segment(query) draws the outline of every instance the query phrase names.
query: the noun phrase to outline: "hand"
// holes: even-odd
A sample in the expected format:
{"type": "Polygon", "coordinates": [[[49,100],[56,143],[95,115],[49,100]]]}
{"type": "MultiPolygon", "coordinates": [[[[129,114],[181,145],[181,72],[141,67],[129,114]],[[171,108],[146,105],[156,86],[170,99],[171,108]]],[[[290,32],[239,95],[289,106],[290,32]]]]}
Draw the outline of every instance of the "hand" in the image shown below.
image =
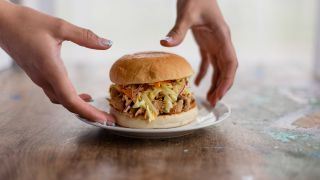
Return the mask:
{"type": "Polygon", "coordinates": [[[81,46],[94,49],[104,50],[109,48],[112,44],[110,40],[104,39],[99,37],[89,30],[78,27],[63,20],[46,15],[28,8],[15,5],[4,1],[0,1],[0,45],[16,62],[26,73],[30,77],[33,82],[43,89],[44,93],[48,96],[51,102],[61,104],[70,111],[90,120],[94,121],[103,122],[109,121],[114,122],[114,117],[89,105],[86,101],[91,99],[90,95],[84,94],[78,95],[69,78],[67,72],[60,55],[61,48],[63,41],[71,41],[81,46]]]}
{"type": "Polygon", "coordinates": [[[229,28],[225,22],[217,4],[216,0],[177,0],[177,17],[175,25],[173,28],[168,34],[166,38],[160,41],[161,45],[170,47],[179,45],[183,40],[189,28],[191,28],[195,39],[199,47],[201,58],[201,63],[199,71],[194,83],[198,86],[204,77],[210,64],[211,64],[214,70],[212,78],[211,86],[207,95],[207,99],[213,107],[226,93],[231,87],[233,83],[238,63],[235,51],[231,39],[229,28]]]}

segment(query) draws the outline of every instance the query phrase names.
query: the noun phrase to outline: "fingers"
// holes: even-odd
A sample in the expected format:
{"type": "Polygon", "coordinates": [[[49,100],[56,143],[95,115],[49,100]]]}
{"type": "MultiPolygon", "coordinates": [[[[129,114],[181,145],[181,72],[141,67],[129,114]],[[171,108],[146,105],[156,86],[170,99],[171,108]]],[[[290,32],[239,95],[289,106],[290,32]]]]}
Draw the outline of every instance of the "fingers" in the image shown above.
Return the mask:
{"type": "Polygon", "coordinates": [[[59,97],[60,101],[61,104],[70,111],[90,120],[99,122],[104,123],[102,122],[110,121],[114,122],[114,118],[111,116],[95,108],[87,103],[73,92],[75,90],[71,90],[67,89],[70,87],[61,87],[56,89],[57,93],[59,97]]]}
{"type": "Polygon", "coordinates": [[[43,88],[43,90],[46,95],[50,100],[53,104],[59,104],[59,102],[54,93],[52,90],[53,89],[43,88]]]}
{"type": "Polygon", "coordinates": [[[80,97],[76,95],[74,95],[69,92],[58,92],[59,94],[60,103],[66,108],[70,111],[77,114],[82,117],[92,121],[96,121],[102,123],[106,122],[107,121],[115,122],[114,118],[110,115],[104,112],[99,110],[87,103],[80,97]]]}
{"type": "MultiPolygon", "coordinates": [[[[49,97],[50,101],[55,104],[60,104],[59,100],[56,97],[53,91],[48,89],[44,90],[45,94],[49,97]]],[[[107,122],[108,125],[114,125],[115,121],[115,118],[112,116],[106,113],[101,111],[104,116],[105,116],[107,120],[102,120],[97,122],[105,123],[103,122],[107,122]]],[[[92,97],[90,95],[86,94],[80,94],[79,96],[83,101],[88,102],[92,101],[92,97]]],[[[90,119],[89,119],[91,117],[87,116],[89,117],[88,119],[93,121],[96,121],[96,118],[90,119]]],[[[86,117],[86,116],[82,116],[82,117],[86,117]]],[[[80,114],[79,112],[78,114],[80,114]]]]}
{"type": "Polygon", "coordinates": [[[86,102],[91,102],[93,100],[91,96],[88,94],[83,94],[85,93],[81,94],[80,93],[79,97],[86,102]]]}
{"type": "Polygon", "coordinates": [[[226,93],[232,85],[233,83],[233,78],[223,78],[225,79],[221,79],[216,89],[213,93],[209,98],[210,99],[208,99],[211,105],[214,106],[215,106],[218,101],[222,99],[222,98],[226,93]]]}
{"type": "Polygon", "coordinates": [[[92,98],[90,96],[86,94],[82,94],[78,96],[71,82],[68,78],[65,72],[64,72],[59,69],[55,69],[57,70],[50,72],[52,71],[46,72],[48,73],[48,77],[51,77],[48,80],[52,87],[56,98],[63,106],[71,112],[75,113],[82,117],[92,121],[96,121],[102,123],[109,121],[113,122],[115,121],[114,117],[104,112],[97,109],[84,101],[83,99],[87,100],[92,98]]]}
{"type": "Polygon", "coordinates": [[[160,41],[160,43],[162,46],[171,47],[179,45],[183,40],[188,30],[191,26],[191,21],[186,18],[178,18],[175,25],[170,31],[166,37],[160,41]]]}
{"type": "Polygon", "coordinates": [[[199,71],[197,76],[195,80],[195,83],[198,87],[200,83],[202,79],[203,79],[207,72],[209,65],[210,61],[209,60],[209,54],[205,51],[201,49],[200,50],[201,58],[201,62],[199,71]]]}
{"type": "Polygon", "coordinates": [[[112,46],[113,42],[110,40],[102,38],[97,35],[90,30],[76,26],[63,20],[58,20],[58,26],[60,30],[60,35],[62,35],[64,41],[65,40],[71,41],[81,46],[94,49],[103,50],[110,48],[112,46]]]}
{"type": "Polygon", "coordinates": [[[233,84],[237,67],[237,63],[236,59],[232,59],[230,60],[225,60],[221,61],[221,60],[216,62],[215,68],[218,69],[219,73],[219,75],[215,77],[217,77],[217,79],[213,78],[214,79],[212,83],[216,83],[216,86],[214,87],[214,91],[210,92],[209,90],[208,100],[212,106],[215,106],[218,101],[222,99],[222,98],[227,92],[231,87],[233,84]]]}
{"type": "Polygon", "coordinates": [[[211,82],[211,85],[209,90],[207,94],[207,99],[213,107],[214,105],[215,107],[215,103],[212,98],[214,96],[216,89],[218,86],[219,80],[221,76],[221,70],[219,68],[217,64],[217,59],[212,57],[211,59],[211,63],[213,68],[213,74],[211,82]]]}
{"type": "MultiPolygon", "coordinates": [[[[46,95],[50,100],[53,104],[60,104],[59,100],[56,97],[53,91],[51,90],[46,89],[48,88],[43,88],[43,90],[46,95]]],[[[86,94],[80,94],[79,96],[82,100],[86,102],[90,102],[92,101],[92,97],[90,95],[86,94]]]]}

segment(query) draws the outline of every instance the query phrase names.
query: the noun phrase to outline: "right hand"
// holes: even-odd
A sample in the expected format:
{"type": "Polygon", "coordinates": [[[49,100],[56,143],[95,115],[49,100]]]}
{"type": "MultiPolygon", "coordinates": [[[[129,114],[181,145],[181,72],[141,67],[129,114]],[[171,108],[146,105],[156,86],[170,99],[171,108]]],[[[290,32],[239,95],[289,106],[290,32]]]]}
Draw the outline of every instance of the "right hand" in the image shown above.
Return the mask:
{"type": "Polygon", "coordinates": [[[214,70],[212,77],[211,86],[207,94],[207,99],[213,107],[221,99],[232,86],[235,76],[238,63],[235,50],[232,43],[229,28],[224,20],[217,3],[217,0],[177,0],[177,17],[175,25],[168,34],[166,38],[160,41],[163,46],[170,47],[179,45],[183,40],[188,30],[191,29],[194,37],[199,47],[201,58],[201,63],[200,68],[194,84],[199,85],[201,81],[204,77],[211,63],[214,70]]]}
{"type": "Polygon", "coordinates": [[[111,47],[112,41],[99,37],[90,30],[78,27],[63,20],[46,15],[26,7],[18,6],[4,1],[0,1],[0,47],[4,49],[26,73],[34,83],[41,87],[52,103],[62,104],[68,110],[92,121],[114,123],[114,117],[97,109],[85,102],[91,99],[90,95],[84,94],[78,95],[68,76],[67,71],[60,56],[61,46],[64,41],[71,41],[81,46],[94,49],[105,50],[111,47]]]}

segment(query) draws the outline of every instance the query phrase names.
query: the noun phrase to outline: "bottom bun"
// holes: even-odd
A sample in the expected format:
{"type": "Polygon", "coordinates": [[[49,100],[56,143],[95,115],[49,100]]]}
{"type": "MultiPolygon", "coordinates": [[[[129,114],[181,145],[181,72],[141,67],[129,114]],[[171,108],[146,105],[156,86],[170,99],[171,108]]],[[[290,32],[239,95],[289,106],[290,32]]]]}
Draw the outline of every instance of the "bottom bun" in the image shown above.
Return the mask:
{"type": "Polygon", "coordinates": [[[112,108],[111,109],[111,113],[117,118],[116,123],[121,126],[131,128],[157,129],[166,128],[170,128],[182,126],[190,123],[194,120],[196,119],[198,112],[196,105],[195,107],[186,112],[178,113],[180,114],[164,115],[158,116],[156,119],[150,122],[142,117],[136,117],[132,118],[127,115],[116,110],[112,108]]]}

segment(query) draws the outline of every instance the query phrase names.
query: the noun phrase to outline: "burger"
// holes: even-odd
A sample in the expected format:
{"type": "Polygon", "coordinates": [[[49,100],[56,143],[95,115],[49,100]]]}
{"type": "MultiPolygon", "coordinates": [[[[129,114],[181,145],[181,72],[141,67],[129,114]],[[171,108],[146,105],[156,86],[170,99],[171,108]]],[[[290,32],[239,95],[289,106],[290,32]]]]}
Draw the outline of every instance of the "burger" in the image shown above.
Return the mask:
{"type": "Polygon", "coordinates": [[[193,73],[191,66],[183,57],[175,54],[163,52],[142,52],[123,56],[112,65],[110,72],[110,78],[113,83],[110,87],[110,97],[108,100],[111,107],[111,112],[117,119],[116,123],[121,126],[131,128],[171,128],[185,125],[196,119],[197,115],[197,108],[195,98],[189,87],[189,78],[193,73]]]}

